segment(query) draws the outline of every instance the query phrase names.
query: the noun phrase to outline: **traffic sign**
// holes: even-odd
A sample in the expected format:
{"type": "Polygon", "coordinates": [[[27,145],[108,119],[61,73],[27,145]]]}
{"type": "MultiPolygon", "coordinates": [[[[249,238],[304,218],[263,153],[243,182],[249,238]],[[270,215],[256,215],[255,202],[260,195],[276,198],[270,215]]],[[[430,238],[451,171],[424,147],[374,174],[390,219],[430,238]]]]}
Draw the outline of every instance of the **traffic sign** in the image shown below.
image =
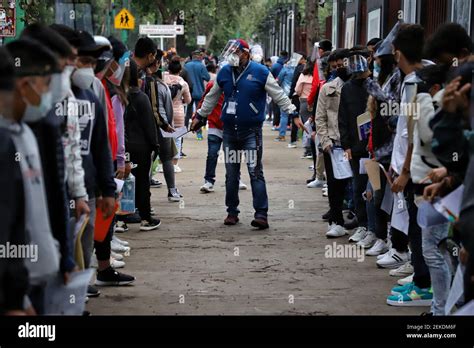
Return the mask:
{"type": "Polygon", "coordinates": [[[197,38],[197,45],[201,45],[202,46],[206,45],[206,36],[202,35],[198,35],[197,38]]]}
{"type": "Polygon", "coordinates": [[[184,35],[184,25],[174,25],[176,24],[168,25],[152,25],[146,24],[148,25],[139,25],[139,34],[142,35],[161,36],[165,36],[184,35]]]}
{"type": "Polygon", "coordinates": [[[135,19],[133,15],[126,9],[124,8],[115,16],[114,25],[115,29],[122,29],[131,30],[135,29],[135,19]]]}

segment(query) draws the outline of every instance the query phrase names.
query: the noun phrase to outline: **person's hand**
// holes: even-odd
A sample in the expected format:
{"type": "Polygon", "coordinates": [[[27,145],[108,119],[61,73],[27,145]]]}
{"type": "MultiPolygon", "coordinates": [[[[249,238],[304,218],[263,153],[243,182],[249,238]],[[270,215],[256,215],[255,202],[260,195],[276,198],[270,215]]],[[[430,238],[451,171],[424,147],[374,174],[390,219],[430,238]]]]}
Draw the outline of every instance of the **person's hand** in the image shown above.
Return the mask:
{"type": "Polygon", "coordinates": [[[332,148],[332,146],[330,145],[328,145],[322,150],[326,153],[330,153],[332,148]]]}
{"type": "Polygon", "coordinates": [[[441,181],[440,183],[435,183],[425,187],[423,194],[423,198],[428,201],[432,202],[434,198],[438,196],[442,185],[441,181]]]}
{"type": "Polygon", "coordinates": [[[132,162],[127,162],[125,165],[124,179],[128,178],[131,172],[132,168],[132,162]]]}
{"type": "Polygon", "coordinates": [[[5,312],[5,316],[26,316],[27,314],[25,310],[21,310],[17,309],[19,310],[10,310],[5,312]]]}
{"type": "Polygon", "coordinates": [[[90,213],[90,209],[85,199],[81,198],[79,198],[75,200],[75,211],[76,219],[79,219],[81,215],[89,215],[90,213]]]}
{"type": "Polygon", "coordinates": [[[114,214],[115,204],[115,198],[113,197],[101,197],[97,199],[97,206],[101,207],[103,214],[103,219],[107,219],[108,218],[114,214]]]}
{"type": "Polygon", "coordinates": [[[197,118],[194,118],[191,124],[190,129],[193,132],[197,132],[203,125],[201,121],[196,117],[197,118]]]}
{"type": "Polygon", "coordinates": [[[117,168],[116,174],[115,175],[117,179],[123,180],[125,176],[125,167],[121,168],[117,168]]]}
{"type": "Polygon", "coordinates": [[[316,133],[314,130],[311,134],[311,137],[313,141],[315,141],[316,133]]]}
{"type": "Polygon", "coordinates": [[[307,109],[310,113],[311,112],[313,111],[313,105],[308,104],[307,109]]]}
{"type": "Polygon", "coordinates": [[[408,174],[403,173],[398,177],[396,178],[391,187],[391,191],[395,193],[403,192],[410,178],[408,174]]]}
{"type": "Polygon", "coordinates": [[[294,124],[299,128],[304,131],[304,132],[309,133],[305,126],[300,117],[295,117],[294,120],[294,124]]]}
{"type": "Polygon", "coordinates": [[[346,160],[352,160],[352,154],[351,149],[346,149],[345,152],[344,156],[346,160]]]}
{"type": "Polygon", "coordinates": [[[468,91],[470,90],[472,84],[468,83],[466,84],[459,89],[461,78],[460,76],[453,80],[446,86],[445,91],[443,96],[442,107],[446,112],[450,113],[454,113],[460,109],[468,109],[469,103],[468,91]]]}
{"type": "Polygon", "coordinates": [[[172,126],[168,124],[164,129],[164,131],[168,133],[172,133],[176,131],[175,130],[172,126]]]}
{"type": "Polygon", "coordinates": [[[467,265],[469,258],[469,254],[467,250],[463,247],[462,247],[460,251],[459,257],[461,264],[466,265],[467,265]]]}
{"type": "Polygon", "coordinates": [[[423,183],[429,180],[431,180],[432,183],[436,183],[441,181],[443,179],[448,175],[447,168],[443,167],[438,168],[432,169],[424,179],[422,179],[421,183],[423,183]]]}

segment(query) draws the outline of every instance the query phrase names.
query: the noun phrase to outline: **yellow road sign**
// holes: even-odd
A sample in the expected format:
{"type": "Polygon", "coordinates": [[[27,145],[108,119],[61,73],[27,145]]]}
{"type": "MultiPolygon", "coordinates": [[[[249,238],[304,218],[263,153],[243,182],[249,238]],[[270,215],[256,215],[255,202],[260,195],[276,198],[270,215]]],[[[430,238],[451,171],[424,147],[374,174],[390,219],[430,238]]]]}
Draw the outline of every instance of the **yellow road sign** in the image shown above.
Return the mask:
{"type": "Polygon", "coordinates": [[[133,15],[126,9],[122,9],[115,17],[114,23],[114,27],[117,29],[124,29],[133,30],[135,27],[135,19],[133,15]]]}

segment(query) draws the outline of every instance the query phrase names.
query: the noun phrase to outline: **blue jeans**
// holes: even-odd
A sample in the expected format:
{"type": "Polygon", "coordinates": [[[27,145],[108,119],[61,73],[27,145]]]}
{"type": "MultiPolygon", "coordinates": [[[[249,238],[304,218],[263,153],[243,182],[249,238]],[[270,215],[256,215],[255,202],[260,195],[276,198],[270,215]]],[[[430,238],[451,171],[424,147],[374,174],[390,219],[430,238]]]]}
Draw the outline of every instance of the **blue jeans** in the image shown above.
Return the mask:
{"type": "Polygon", "coordinates": [[[243,129],[236,130],[232,129],[224,129],[223,141],[226,172],[226,204],[228,214],[236,216],[241,212],[238,210],[239,200],[239,187],[241,154],[244,153],[251,182],[253,201],[253,206],[255,210],[255,218],[267,218],[268,208],[268,199],[263,171],[262,160],[262,153],[263,149],[262,142],[262,127],[257,128],[243,129]]]}
{"type": "Polygon", "coordinates": [[[429,269],[433,291],[433,300],[431,308],[431,312],[436,316],[440,315],[445,316],[445,307],[450,289],[451,279],[451,273],[448,265],[446,261],[438,247],[439,243],[444,239],[448,237],[448,224],[442,224],[440,225],[431,226],[422,230],[422,245],[424,260],[429,269]]]}
{"type": "Polygon", "coordinates": [[[215,183],[215,175],[218,158],[222,142],[222,138],[212,134],[208,134],[208,150],[206,162],[206,168],[204,180],[213,184],[215,183]]]}
{"type": "Polygon", "coordinates": [[[280,116],[280,123],[279,132],[279,136],[285,136],[286,134],[288,123],[288,113],[281,111],[280,116]]]}

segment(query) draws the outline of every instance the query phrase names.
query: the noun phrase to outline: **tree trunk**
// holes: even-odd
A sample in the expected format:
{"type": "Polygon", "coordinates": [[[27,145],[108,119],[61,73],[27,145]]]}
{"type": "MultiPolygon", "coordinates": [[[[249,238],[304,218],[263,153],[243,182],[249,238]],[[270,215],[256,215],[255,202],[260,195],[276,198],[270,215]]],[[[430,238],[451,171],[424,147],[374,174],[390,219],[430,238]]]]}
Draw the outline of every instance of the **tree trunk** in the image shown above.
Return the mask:
{"type": "Polygon", "coordinates": [[[315,42],[319,40],[320,37],[319,32],[318,4],[318,0],[305,0],[305,9],[306,17],[305,15],[306,29],[306,50],[309,55],[311,53],[315,42]]]}

